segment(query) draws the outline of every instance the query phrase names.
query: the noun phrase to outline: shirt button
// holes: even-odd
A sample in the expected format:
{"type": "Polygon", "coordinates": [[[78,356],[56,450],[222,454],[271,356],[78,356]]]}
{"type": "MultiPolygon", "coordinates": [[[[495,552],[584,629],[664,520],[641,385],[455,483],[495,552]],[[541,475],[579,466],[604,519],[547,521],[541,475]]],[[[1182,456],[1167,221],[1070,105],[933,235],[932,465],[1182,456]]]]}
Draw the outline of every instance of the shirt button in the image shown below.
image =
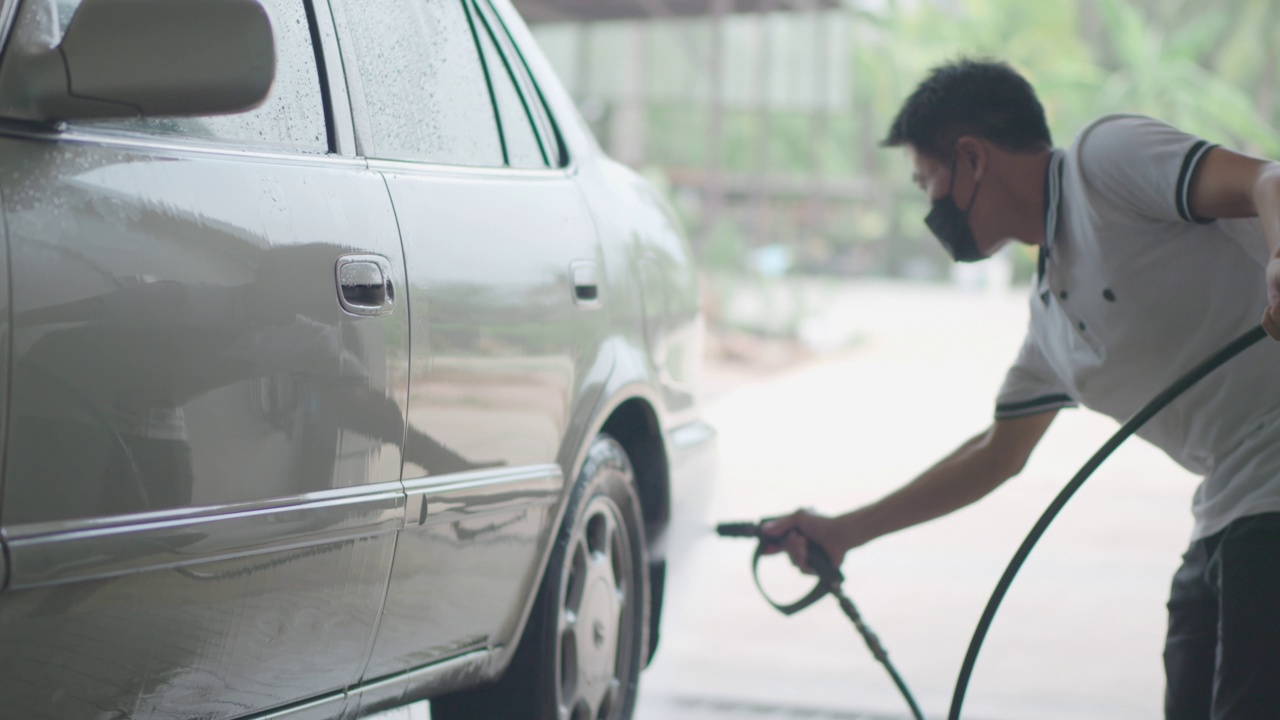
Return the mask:
{"type": "Polygon", "coordinates": [[[1103,294],[1104,299],[1109,302],[1115,302],[1116,298],[1115,294],[1109,289],[1104,289],[1103,294]]]}
{"type": "Polygon", "coordinates": [[[1062,300],[1066,300],[1068,297],[1068,293],[1066,290],[1062,290],[1061,292],[1060,290],[1059,296],[1062,300]]]}
{"type": "Polygon", "coordinates": [[[1080,321],[1078,324],[1079,330],[1083,332],[1086,330],[1086,326],[1084,322],[1080,321]]]}

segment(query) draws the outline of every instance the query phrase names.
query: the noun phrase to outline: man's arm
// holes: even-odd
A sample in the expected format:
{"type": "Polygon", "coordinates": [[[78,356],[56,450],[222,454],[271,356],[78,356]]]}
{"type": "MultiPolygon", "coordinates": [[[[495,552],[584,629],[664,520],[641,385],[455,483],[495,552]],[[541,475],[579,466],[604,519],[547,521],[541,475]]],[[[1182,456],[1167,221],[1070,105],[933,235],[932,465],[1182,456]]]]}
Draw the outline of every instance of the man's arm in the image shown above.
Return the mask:
{"type": "Polygon", "coordinates": [[[1189,187],[1189,206],[1195,216],[1205,218],[1236,218],[1257,216],[1263,219],[1268,245],[1274,255],[1280,248],[1280,163],[1245,155],[1220,147],[1214,147],[1199,161],[1189,187]]]}
{"type": "Polygon", "coordinates": [[[991,427],[967,441],[949,455],[904,486],[875,502],[839,516],[826,518],[802,510],[765,526],[763,531],[774,536],[788,535],[782,545],[799,567],[806,567],[804,539],[790,530],[797,529],[805,536],[818,542],[838,566],[846,552],[876,538],[944,515],[975,502],[1021,471],[1030,455],[1057,414],[1057,409],[1023,417],[995,421],[991,427]]]}
{"type": "Polygon", "coordinates": [[[1189,203],[1194,216],[1209,218],[1259,217],[1270,259],[1266,270],[1269,298],[1269,306],[1262,319],[1262,324],[1272,338],[1280,340],[1280,163],[1252,157],[1221,148],[1213,148],[1199,162],[1189,188],[1189,203]]]}

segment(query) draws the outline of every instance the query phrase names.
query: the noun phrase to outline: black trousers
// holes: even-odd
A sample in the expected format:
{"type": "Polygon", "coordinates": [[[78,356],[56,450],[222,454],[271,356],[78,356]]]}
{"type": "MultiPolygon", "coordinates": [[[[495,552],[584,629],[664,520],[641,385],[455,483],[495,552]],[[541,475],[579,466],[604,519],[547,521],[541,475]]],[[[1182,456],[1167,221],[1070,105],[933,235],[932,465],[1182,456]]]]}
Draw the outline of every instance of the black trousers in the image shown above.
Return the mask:
{"type": "Polygon", "coordinates": [[[1164,654],[1167,683],[1165,701],[1165,720],[1275,720],[1280,718],[1280,513],[1268,513],[1242,518],[1216,534],[1192,543],[1183,558],[1183,564],[1174,577],[1169,603],[1169,625],[1164,654]]]}

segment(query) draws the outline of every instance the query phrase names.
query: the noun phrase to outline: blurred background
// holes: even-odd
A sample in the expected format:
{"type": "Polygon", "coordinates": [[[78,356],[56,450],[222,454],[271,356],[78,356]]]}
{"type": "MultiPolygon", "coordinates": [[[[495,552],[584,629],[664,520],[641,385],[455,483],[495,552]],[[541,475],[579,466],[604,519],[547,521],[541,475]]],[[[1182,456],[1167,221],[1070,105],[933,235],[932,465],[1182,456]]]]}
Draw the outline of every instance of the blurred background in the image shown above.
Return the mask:
{"type": "MultiPolygon", "coordinates": [[[[708,332],[704,401],[721,439],[721,472],[705,525],[673,532],[662,645],[643,680],[637,719],[787,718],[889,720],[907,717],[902,701],[834,604],[827,601],[791,619],[763,604],[749,578],[750,544],[715,539],[708,530],[715,520],[755,518],[803,505],[834,513],[876,499],[988,424],[995,394],[1027,326],[1026,285],[1034,269],[1034,252],[1018,246],[975,266],[954,266],[922,223],[928,203],[911,184],[905,154],[877,147],[901,101],[931,66],[966,54],[1008,60],[1037,87],[1058,146],[1098,114],[1123,111],[1151,114],[1214,142],[1260,155],[1280,157],[1277,75],[1280,3],[1268,0],[674,0],[515,0],[603,147],[665,192],[686,226],[704,272],[708,332]]],[[[1161,717],[1163,636],[1168,583],[1191,531],[1190,498],[1197,480],[1141,441],[1123,447],[1097,474],[1038,547],[1007,599],[978,664],[964,716],[975,720],[1114,720],[1161,717]]],[[[971,630],[1006,562],[1043,507],[1117,424],[1080,409],[1061,414],[1022,475],[973,508],[860,548],[846,562],[847,586],[931,717],[943,717],[971,630]]]]}
{"type": "MultiPolygon", "coordinates": [[[[1148,113],[1215,142],[1274,157],[1280,150],[1276,88],[1280,30],[1280,4],[1267,0],[1057,0],[1048,3],[1017,0],[516,0],[601,143],[613,157],[638,169],[671,195],[709,273],[947,279],[950,265],[920,221],[928,207],[912,185],[903,153],[877,148],[900,103],[931,66],[962,55],[986,55],[1008,61],[1027,76],[1040,93],[1057,144],[1065,146],[1082,125],[1100,114],[1122,111],[1148,113]]],[[[1034,268],[1032,254],[1013,253],[1013,279],[1025,280],[1034,268]]]]}

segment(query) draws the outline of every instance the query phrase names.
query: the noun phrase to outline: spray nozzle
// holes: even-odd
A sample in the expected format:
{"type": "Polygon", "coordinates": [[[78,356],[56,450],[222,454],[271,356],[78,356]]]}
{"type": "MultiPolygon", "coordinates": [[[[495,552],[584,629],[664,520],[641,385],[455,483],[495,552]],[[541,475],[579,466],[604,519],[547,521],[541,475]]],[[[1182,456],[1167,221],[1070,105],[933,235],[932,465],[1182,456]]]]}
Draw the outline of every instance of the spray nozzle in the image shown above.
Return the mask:
{"type": "Polygon", "coordinates": [[[716,531],[719,536],[724,537],[757,538],[762,538],[762,534],[758,523],[747,521],[742,522],[727,522],[721,523],[716,526],[716,531]]]}

